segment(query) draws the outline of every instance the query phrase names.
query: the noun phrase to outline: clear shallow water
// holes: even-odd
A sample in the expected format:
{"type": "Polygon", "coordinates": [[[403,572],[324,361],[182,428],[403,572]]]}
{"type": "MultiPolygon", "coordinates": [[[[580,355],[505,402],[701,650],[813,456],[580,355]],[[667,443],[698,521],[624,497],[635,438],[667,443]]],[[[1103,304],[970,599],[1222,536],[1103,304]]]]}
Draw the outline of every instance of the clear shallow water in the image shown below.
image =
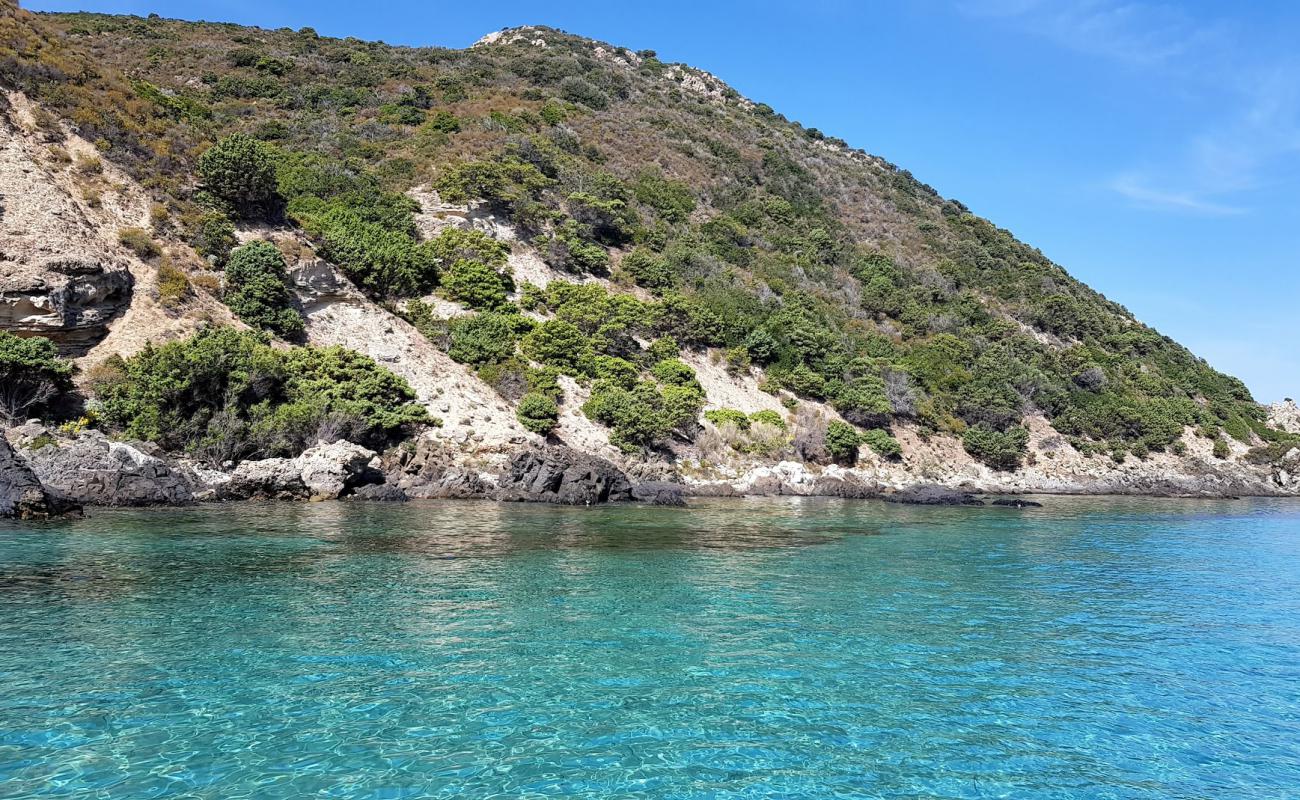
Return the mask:
{"type": "Polygon", "coordinates": [[[1295,798],[1300,795],[1300,503],[1283,501],[1195,502],[1053,498],[1043,510],[923,509],[830,500],[716,501],[687,510],[638,508],[570,509],[482,503],[261,505],[99,513],[81,522],[35,526],[0,523],[0,797],[150,798],[735,797],[1295,798]]]}

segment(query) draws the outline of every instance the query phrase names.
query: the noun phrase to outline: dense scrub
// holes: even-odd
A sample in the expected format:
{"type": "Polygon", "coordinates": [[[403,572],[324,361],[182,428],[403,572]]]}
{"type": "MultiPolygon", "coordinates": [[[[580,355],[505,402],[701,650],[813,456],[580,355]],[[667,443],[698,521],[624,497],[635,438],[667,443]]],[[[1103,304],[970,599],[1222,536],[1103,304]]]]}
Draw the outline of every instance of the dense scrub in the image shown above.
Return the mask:
{"type": "Polygon", "coordinates": [[[167,448],[190,452],[216,465],[251,457],[292,456],[319,440],[347,439],[379,446],[411,426],[431,421],[406,382],[362,355],[340,348],[297,347],[286,351],[272,348],[261,337],[227,328],[210,328],[189,339],[151,347],[125,360],[114,356],[93,375],[95,393],[100,400],[99,411],[106,426],[132,438],[156,442],[167,448]]]}
{"type": "Polygon", "coordinates": [[[891,165],[750,103],[710,76],[637,54],[550,30],[471,49],[403,48],[294,31],[85,14],[43,16],[7,15],[0,79],[31,92],[138,175],[171,208],[198,251],[220,265],[230,254],[229,223],[236,218],[266,218],[298,225],[365,290],[380,299],[417,298],[433,290],[484,313],[448,323],[415,302],[405,306],[412,321],[511,400],[530,399],[520,415],[533,430],[545,430],[561,372],[591,385],[587,414],[611,426],[616,442],[630,450],[692,435],[703,396],[669,366],[683,348],[721,348],[735,370],[762,368],[768,390],[831,404],[850,426],[826,431],[832,457],[850,461],[862,444],[888,459],[898,454],[888,426],[901,422],[957,436],[971,455],[1000,470],[1020,465],[1027,443],[1026,414],[1042,413],[1081,450],[1121,458],[1175,448],[1187,427],[1217,440],[1278,442],[1245,388],[1081,283],[1037,251],[891,165]],[[426,183],[451,202],[478,201],[514,223],[553,268],[643,289],[654,301],[573,284],[519,288],[517,309],[501,243],[453,229],[431,241],[419,240],[405,189],[426,183]]]}

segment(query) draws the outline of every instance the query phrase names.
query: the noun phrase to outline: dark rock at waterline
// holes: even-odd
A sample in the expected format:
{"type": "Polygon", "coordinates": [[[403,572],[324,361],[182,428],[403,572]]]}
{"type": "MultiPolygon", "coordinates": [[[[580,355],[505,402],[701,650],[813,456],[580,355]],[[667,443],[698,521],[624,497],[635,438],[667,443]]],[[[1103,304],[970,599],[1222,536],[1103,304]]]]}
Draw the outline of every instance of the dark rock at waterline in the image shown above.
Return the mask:
{"type": "Polygon", "coordinates": [[[47,445],[24,453],[27,463],[47,493],[64,501],[76,504],[114,506],[179,505],[191,503],[195,500],[193,487],[184,474],[162,459],[147,453],[132,444],[112,441],[99,432],[85,432],[74,440],[47,445]]]}
{"type": "Polygon", "coordinates": [[[991,505],[1003,507],[1022,508],[1040,508],[1043,504],[1035,501],[1014,497],[1002,497],[991,500],[991,505]]]}
{"type": "Polygon", "coordinates": [[[404,490],[391,484],[381,483],[379,484],[370,484],[361,486],[354,490],[352,494],[347,496],[347,499],[376,502],[404,502],[410,499],[404,490]]]}
{"type": "Polygon", "coordinates": [[[9,517],[31,520],[74,514],[80,511],[80,505],[60,498],[47,492],[28,464],[12,447],[6,439],[0,436],[0,518],[9,517]]]}
{"type": "Polygon", "coordinates": [[[855,475],[847,474],[842,477],[834,476],[818,476],[814,482],[813,494],[819,496],[858,499],[872,498],[880,495],[880,485],[867,481],[855,475]]]}
{"type": "Polygon", "coordinates": [[[608,461],[559,446],[546,446],[539,448],[522,450],[513,455],[505,471],[500,478],[498,493],[500,499],[509,501],[542,502],[569,505],[587,505],[597,503],[632,500],[632,487],[625,474],[608,461]]]}
{"type": "Polygon", "coordinates": [[[665,481],[652,481],[638,484],[631,489],[632,496],[635,500],[652,505],[678,507],[686,506],[685,491],[683,485],[665,481]]]}
{"type": "Polygon", "coordinates": [[[983,506],[984,502],[968,492],[935,485],[917,485],[880,497],[887,502],[918,505],[973,506],[983,506]]]}

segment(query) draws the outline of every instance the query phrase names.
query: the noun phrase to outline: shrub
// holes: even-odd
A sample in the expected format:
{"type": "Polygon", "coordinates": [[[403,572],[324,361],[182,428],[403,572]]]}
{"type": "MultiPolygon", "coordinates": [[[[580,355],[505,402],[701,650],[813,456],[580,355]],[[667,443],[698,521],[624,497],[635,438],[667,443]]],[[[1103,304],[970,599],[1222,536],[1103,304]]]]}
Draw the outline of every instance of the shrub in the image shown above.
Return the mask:
{"type": "Polygon", "coordinates": [[[1226,439],[1221,436],[1215,438],[1212,450],[1212,454],[1215,458],[1222,459],[1226,459],[1230,456],[1231,452],[1230,448],[1226,439]]]}
{"type": "Polygon", "coordinates": [[[670,289],[677,285],[677,275],[665,258],[644,248],[637,248],[624,257],[620,265],[622,269],[638,285],[651,290],[659,290],[670,289]]]}
{"type": "Polygon", "coordinates": [[[437,257],[428,244],[418,242],[402,223],[409,222],[409,209],[386,209],[378,213],[353,208],[343,201],[327,202],[313,198],[291,203],[290,212],[319,242],[319,255],[341,267],[348,276],[365,290],[380,296],[411,297],[422,295],[437,284],[437,257]]]}
{"type": "Polygon", "coordinates": [[[210,212],[201,215],[189,225],[189,242],[198,254],[215,266],[223,266],[228,259],[231,251],[237,244],[234,225],[224,214],[210,212]]]}
{"type": "Polygon", "coordinates": [[[504,243],[477,229],[465,229],[454,227],[447,227],[428,242],[428,248],[441,265],[448,266],[460,260],[476,261],[494,267],[501,267],[506,263],[510,248],[504,243]]]}
{"type": "Polygon", "coordinates": [[[963,436],[963,446],[967,453],[994,469],[1008,471],[1018,468],[1028,442],[1028,430],[1019,426],[1014,426],[1002,432],[981,424],[967,428],[963,436]]]}
{"type": "Polygon", "coordinates": [[[161,249],[148,232],[140,228],[129,227],[118,230],[118,241],[129,250],[142,259],[147,260],[158,257],[161,253],[161,249]]]}
{"type": "Polygon", "coordinates": [[[695,200],[689,188],[685,184],[667,179],[659,175],[647,172],[638,177],[633,188],[636,199],[643,204],[657,211],[662,218],[669,222],[684,222],[696,206],[695,200]]]}
{"type": "Polygon", "coordinates": [[[242,217],[256,217],[267,214],[276,198],[277,181],[274,156],[270,146],[244,134],[234,133],[222,139],[203,153],[198,161],[198,173],[205,190],[228,203],[242,217]]]}
{"type": "Polygon", "coordinates": [[[610,356],[597,356],[595,360],[594,374],[597,379],[608,382],[626,389],[631,389],[636,383],[640,372],[635,365],[622,358],[610,356]]]}
{"type": "Polygon", "coordinates": [[[660,360],[652,369],[652,373],[658,381],[666,385],[687,387],[699,390],[699,384],[694,370],[688,365],[676,358],[660,360]]]}
{"type": "Polygon", "coordinates": [[[302,317],[292,304],[292,296],[287,283],[282,255],[274,245],[266,241],[255,241],[237,248],[231,254],[226,269],[226,290],[223,300],[241,320],[253,327],[271,331],[287,339],[299,338],[305,329],[302,317]]]}
{"type": "Polygon", "coordinates": [[[461,124],[459,118],[454,114],[444,109],[440,109],[435,111],[425,124],[424,129],[436,133],[449,134],[458,133],[461,129],[461,124]]]}
{"type": "Polygon", "coordinates": [[[838,420],[833,420],[826,426],[825,439],[825,447],[829,454],[835,461],[851,465],[857,461],[857,450],[860,440],[859,432],[853,426],[838,420]]]}
{"type": "Polygon", "coordinates": [[[540,393],[529,393],[522,398],[517,410],[517,416],[521,423],[529,430],[544,436],[552,430],[558,423],[558,407],[552,398],[540,393]]]}
{"type": "Polygon", "coordinates": [[[539,325],[522,340],[522,351],[530,358],[543,364],[556,367],[571,375],[587,374],[593,367],[594,356],[590,342],[580,329],[571,323],[563,320],[549,320],[539,325]]]}
{"type": "Polygon", "coordinates": [[[768,409],[764,409],[749,415],[750,423],[770,425],[785,431],[787,427],[786,422],[780,413],[776,411],[768,409]]]}
{"type": "Polygon", "coordinates": [[[749,430],[751,418],[741,411],[734,409],[723,408],[710,410],[704,412],[705,419],[715,426],[731,425],[740,430],[749,430]]]}
{"type": "Polygon", "coordinates": [[[699,393],[684,387],[667,387],[662,392],[651,382],[639,382],[629,389],[607,381],[597,381],[590,398],[582,408],[585,415],[611,428],[610,442],[626,452],[634,452],[642,448],[660,443],[675,432],[685,435],[689,433],[704,399],[699,393]]]}
{"type": "Polygon", "coordinates": [[[190,338],[157,347],[149,345],[131,359],[111,358],[95,376],[94,389],[101,400],[105,423],[128,436],[158,443],[168,449],[189,451],[216,463],[259,455],[296,455],[325,428],[347,427],[351,436],[365,443],[383,444],[409,425],[431,421],[424,408],[411,402],[416,396],[405,381],[360,354],[341,348],[298,347],[284,352],[268,346],[256,335],[227,328],[208,328],[190,338]]]}
{"type": "Polygon", "coordinates": [[[508,292],[514,288],[509,278],[480,261],[462,259],[453,263],[443,275],[441,281],[443,288],[450,299],[464,303],[475,309],[494,310],[506,305],[508,292]]]}
{"type": "Polygon", "coordinates": [[[47,408],[49,403],[62,393],[71,389],[72,364],[59,357],[57,348],[53,342],[44,337],[18,337],[6,331],[0,331],[0,422],[7,426],[23,422],[32,414],[47,408]]]}
{"type": "Polygon", "coordinates": [[[517,340],[516,323],[512,315],[488,312],[472,316],[455,318],[449,323],[450,337],[449,355],[458,362],[479,366],[506,361],[514,355],[517,340]]]}
{"type": "Polygon", "coordinates": [[[187,300],[193,293],[192,285],[185,271],[175,265],[168,260],[164,260],[158,271],[158,294],[160,304],[166,308],[176,308],[187,300]]]}
{"type": "Polygon", "coordinates": [[[886,431],[881,429],[872,429],[864,432],[861,437],[862,442],[883,458],[894,460],[900,458],[902,454],[902,448],[898,441],[886,431]]]}

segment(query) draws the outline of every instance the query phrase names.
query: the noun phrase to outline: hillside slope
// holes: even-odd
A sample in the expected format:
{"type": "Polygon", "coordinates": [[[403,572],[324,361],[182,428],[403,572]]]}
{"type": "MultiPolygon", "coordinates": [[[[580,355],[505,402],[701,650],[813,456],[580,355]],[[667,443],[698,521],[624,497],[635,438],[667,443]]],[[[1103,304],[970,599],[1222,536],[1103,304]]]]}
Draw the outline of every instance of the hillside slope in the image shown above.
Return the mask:
{"type": "MultiPolygon", "coordinates": [[[[107,306],[37,328],[15,309],[39,293],[31,273],[48,267],[5,240],[0,282],[0,327],[25,335],[73,330],[84,375],[110,355],[182,336],[199,326],[236,324],[222,300],[254,327],[223,269],[235,242],[267,240],[279,251],[305,342],[360,350],[405,379],[440,425],[420,434],[491,470],[516,448],[549,439],[616,461],[633,475],[750,491],[822,491],[817,477],[838,476],[893,488],[926,481],[993,491],[1276,493],[1300,492],[1297,436],[1274,427],[1244,387],[1075,279],[1043,254],[884,161],[754,104],[708,73],[546,28],[519,28],[492,34],[466,50],[397,47],[296,31],[85,14],[39,15],[6,11],[1,22],[0,80],[9,93],[6,163],[26,160],[58,178],[46,181],[86,215],[87,183],[101,182],[130,199],[131,215],[99,221],[96,236],[128,223],[156,242],[177,291],[164,302],[157,288],[161,264],[109,242],[95,262],[106,273],[129,264],[130,311],[107,306]],[[94,173],[87,147],[107,166],[94,173]]],[[[5,196],[18,191],[22,165],[0,170],[5,196]]],[[[117,209],[89,186],[100,209],[117,209]]]]}

